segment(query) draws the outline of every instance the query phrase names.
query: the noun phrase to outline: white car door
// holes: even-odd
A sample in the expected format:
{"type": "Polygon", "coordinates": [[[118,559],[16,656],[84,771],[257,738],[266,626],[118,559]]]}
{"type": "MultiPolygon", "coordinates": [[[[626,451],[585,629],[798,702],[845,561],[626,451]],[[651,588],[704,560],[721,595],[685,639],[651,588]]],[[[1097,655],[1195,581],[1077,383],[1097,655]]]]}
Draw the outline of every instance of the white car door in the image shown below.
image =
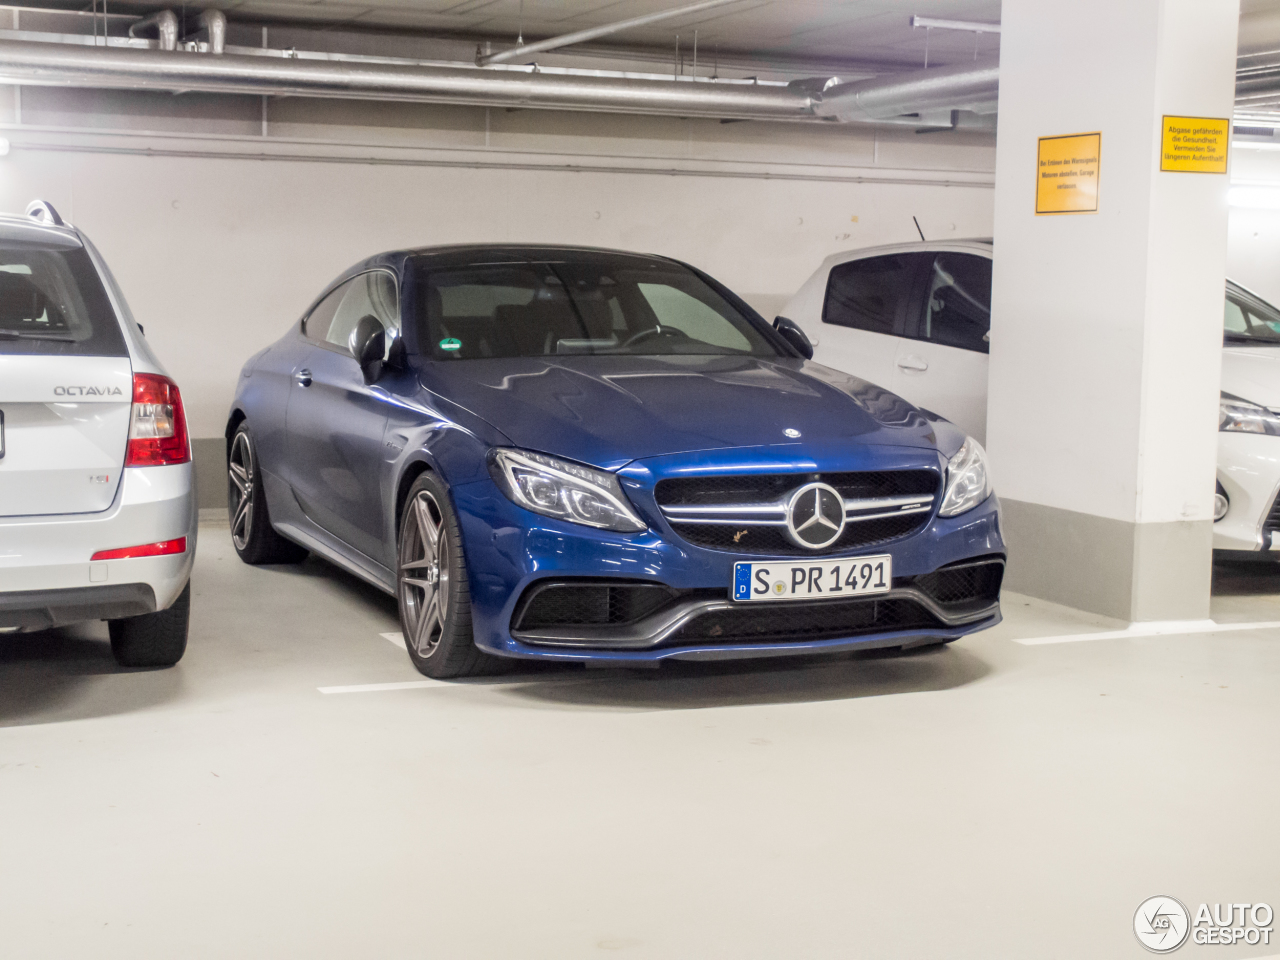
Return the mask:
{"type": "Polygon", "coordinates": [[[826,279],[816,340],[814,361],[857,376],[900,395],[906,380],[896,364],[900,354],[910,344],[900,338],[909,317],[916,281],[927,255],[916,253],[895,253],[848,261],[833,265],[826,279]]]}
{"type": "Polygon", "coordinates": [[[896,391],[912,403],[943,415],[981,443],[985,443],[988,371],[988,336],[990,321],[991,259],[975,254],[945,251],[930,255],[923,302],[914,307],[893,362],[899,375],[896,391]]]}

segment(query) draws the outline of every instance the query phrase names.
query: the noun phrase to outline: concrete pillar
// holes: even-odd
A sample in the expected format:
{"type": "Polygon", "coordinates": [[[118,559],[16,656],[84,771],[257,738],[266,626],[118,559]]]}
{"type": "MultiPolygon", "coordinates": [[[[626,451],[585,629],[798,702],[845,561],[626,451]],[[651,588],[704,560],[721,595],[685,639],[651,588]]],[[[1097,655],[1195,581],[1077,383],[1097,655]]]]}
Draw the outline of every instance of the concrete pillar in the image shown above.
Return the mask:
{"type": "Polygon", "coordinates": [[[1164,116],[1230,119],[1232,114],[1239,0],[1079,0],[1065,5],[1033,0],[1003,0],[989,392],[988,448],[1010,553],[1008,588],[1126,620],[1200,620],[1208,616],[1227,225],[1227,174],[1161,171],[1164,116]],[[1097,212],[1037,215],[1037,186],[1042,170],[1075,170],[1086,202],[1089,168],[1096,170],[1097,212]],[[1039,137],[1100,132],[1099,162],[1088,162],[1085,140],[1071,143],[1077,164],[1042,168],[1039,137]]]}

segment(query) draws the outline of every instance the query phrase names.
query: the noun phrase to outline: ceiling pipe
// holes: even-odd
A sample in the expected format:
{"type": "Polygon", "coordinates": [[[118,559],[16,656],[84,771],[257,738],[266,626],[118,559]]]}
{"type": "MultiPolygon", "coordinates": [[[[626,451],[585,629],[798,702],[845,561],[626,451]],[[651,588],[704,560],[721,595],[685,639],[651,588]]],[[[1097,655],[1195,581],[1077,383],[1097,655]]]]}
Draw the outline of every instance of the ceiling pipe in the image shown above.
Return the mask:
{"type": "Polygon", "coordinates": [[[542,52],[589,41],[630,29],[735,3],[740,3],[744,0],[704,0],[696,3],[640,16],[626,20],[579,31],[520,46],[493,54],[477,54],[476,62],[479,66],[508,62],[542,52]]]}
{"type": "Polygon", "coordinates": [[[0,82],[30,85],[274,95],[518,107],[729,119],[780,120],[814,120],[812,96],[802,88],[759,84],[661,81],[556,74],[512,69],[491,71],[470,67],[436,67],[235,55],[204,57],[182,52],[0,40],[0,82]]]}
{"type": "Polygon", "coordinates": [[[160,50],[173,52],[176,48],[179,30],[179,23],[177,15],[171,10],[161,10],[155,13],[140,19],[130,25],[128,33],[129,37],[137,37],[137,31],[155,29],[157,36],[160,50]]]}
{"type": "Polygon", "coordinates": [[[817,96],[814,110],[817,115],[842,121],[883,122],[911,113],[921,114],[994,102],[998,98],[999,72],[996,62],[968,64],[895,74],[831,86],[817,96]]]}
{"type": "Polygon", "coordinates": [[[206,33],[208,38],[209,52],[216,55],[220,55],[224,53],[226,37],[227,23],[225,15],[222,11],[215,9],[205,9],[199,14],[197,22],[198,26],[197,33],[202,32],[206,33]]]}
{"type": "Polygon", "coordinates": [[[0,40],[0,83],[53,86],[224,93],[495,106],[724,119],[859,122],[955,126],[954,109],[994,102],[999,85],[995,65],[938,68],[844,83],[821,80],[784,85],[731,82],[688,82],[580,75],[519,69],[488,70],[469,66],[428,66],[231,54],[209,57],[171,51],[0,40]]]}

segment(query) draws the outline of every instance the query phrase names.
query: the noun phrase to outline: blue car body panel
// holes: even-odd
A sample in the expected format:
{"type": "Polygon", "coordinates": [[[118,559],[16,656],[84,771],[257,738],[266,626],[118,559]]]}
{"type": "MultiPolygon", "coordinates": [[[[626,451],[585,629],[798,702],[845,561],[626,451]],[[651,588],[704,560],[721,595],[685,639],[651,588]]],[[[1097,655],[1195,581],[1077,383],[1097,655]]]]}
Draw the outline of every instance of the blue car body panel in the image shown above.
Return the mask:
{"type": "MultiPolygon", "coordinates": [[[[400,283],[405,363],[366,385],[353,358],[305,339],[297,322],[278,342],[249,360],[242,372],[228,425],[228,440],[245,417],[251,425],[273,525],[282,533],[391,593],[395,591],[397,520],[406,489],[423,469],[434,470],[448,486],[463,532],[476,644],[504,656],[576,660],[646,661],[666,658],[758,656],[904,644],[916,639],[957,637],[999,622],[998,606],[978,620],[924,630],[897,630],[846,638],[766,643],[658,646],[651,649],[592,649],[543,646],[512,637],[511,620],[526,589],[541,580],[608,577],[663,584],[681,591],[722,591],[728,599],[735,560],[763,558],[695,546],[672,529],[655,500],[654,488],[663,479],[700,475],[925,470],[937,473],[939,495],[948,459],[966,439],[953,425],[925,414],[877,386],[794,356],[579,356],[433,361],[417,342],[415,271],[406,267],[413,256],[466,257],[463,249],[381,255],[344,272],[328,289],[374,266],[392,269],[400,283]],[[485,456],[498,446],[525,448],[615,472],[647,530],[632,535],[610,532],[538,515],[509,500],[490,476],[485,456]],[[305,390],[296,378],[311,374],[305,390]]],[[[920,530],[881,546],[843,554],[890,553],[896,583],[972,557],[1004,558],[997,503],[993,495],[977,508],[948,520],[933,513],[920,530]]],[[[733,303],[771,335],[768,325],[735,297],[733,303]]],[[[814,562],[833,563],[838,555],[824,554],[814,562]]]]}

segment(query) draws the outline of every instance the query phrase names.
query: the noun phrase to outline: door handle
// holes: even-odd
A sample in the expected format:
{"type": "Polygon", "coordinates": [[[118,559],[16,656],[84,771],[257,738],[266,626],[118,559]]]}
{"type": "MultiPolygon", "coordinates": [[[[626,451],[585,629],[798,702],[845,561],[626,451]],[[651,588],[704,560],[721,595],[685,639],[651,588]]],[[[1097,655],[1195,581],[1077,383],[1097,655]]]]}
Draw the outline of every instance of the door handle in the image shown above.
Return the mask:
{"type": "Polygon", "coordinates": [[[312,382],[312,374],[310,370],[305,368],[295,371],[293,378],[298,385],[304,387],[309,387],[312,382]]]}
{"type": "Polygon", "coordinates": [[[923,372],[928,370],[928,364],[925,360],[913,355],[909,355],[897,361],[898,368],[905,371],[923,372]]]}

